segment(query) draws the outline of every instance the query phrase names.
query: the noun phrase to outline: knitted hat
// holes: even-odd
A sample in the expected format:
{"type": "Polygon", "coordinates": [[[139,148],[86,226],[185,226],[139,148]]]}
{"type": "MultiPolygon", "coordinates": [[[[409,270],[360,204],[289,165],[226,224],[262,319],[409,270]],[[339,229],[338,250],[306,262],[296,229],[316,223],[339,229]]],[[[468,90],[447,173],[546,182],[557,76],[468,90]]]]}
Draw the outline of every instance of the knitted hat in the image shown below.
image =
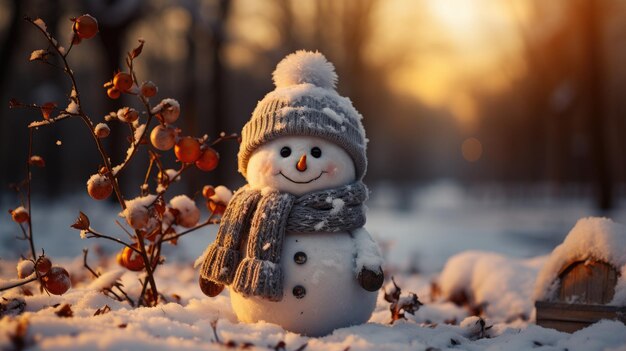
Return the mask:
{"type": "Polygon", "coordinates": [[[367,165],[365,132],[361,121],[362,117],[348,98],[340,96],[335,89],[337,78],[334,67],[321,53],[301,50],[285,57],[277,66],[272,75],[276,89],[265,96],[257,105],[250,120],[244,126],[241,134],[242,138],[238,155],[239,171],[245,178],[250,155],[261,145],[282,136],[313,136],[323,138],[340,146],[349,154],[354,162],[357,180],[361,180],[365,174],[367,165]]]}

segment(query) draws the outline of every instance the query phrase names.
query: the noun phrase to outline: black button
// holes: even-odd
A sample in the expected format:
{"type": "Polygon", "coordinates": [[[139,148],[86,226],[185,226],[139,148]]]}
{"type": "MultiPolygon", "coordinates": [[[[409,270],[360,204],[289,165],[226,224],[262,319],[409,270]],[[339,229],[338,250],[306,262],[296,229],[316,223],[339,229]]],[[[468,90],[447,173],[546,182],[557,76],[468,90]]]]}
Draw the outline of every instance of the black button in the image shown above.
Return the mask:
{"type": "Polygon", "coordinates": [[[293,288],[292,292],[295,297],[299,299],[303,298],[306,294],[306,290],[303,286],[299,285],[298,285],[293,288]]]}
{"type": "Polygon", "coordinates": [[[295,263],[300,264],[304,264],[307,260],[307,256],[304,252],[298,251],[300,252],[295,253],[294,258],[295,263]]]}

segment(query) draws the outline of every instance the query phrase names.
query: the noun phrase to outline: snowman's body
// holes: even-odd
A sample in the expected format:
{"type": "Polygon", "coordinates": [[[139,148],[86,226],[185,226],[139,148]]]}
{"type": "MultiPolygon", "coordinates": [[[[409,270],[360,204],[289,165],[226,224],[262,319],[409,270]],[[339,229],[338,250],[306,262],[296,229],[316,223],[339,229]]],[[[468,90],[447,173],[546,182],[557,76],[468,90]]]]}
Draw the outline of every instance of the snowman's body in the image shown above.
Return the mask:
{"type": "Polygon", "coordinates": [[[280,62],[273,74],[276,90],[267,94],[257,105],[250,120],[243,128],[238,158],[240,171],[249,184],[235,195],[224,216],[216,242],[207,249],[203,258],[200,286],[209,297],[219,294],[225,285],[229,285],[232,305],[239,320],[245,322],[265,321],[280,325],[288,330],[311,336],[325,335],[335,329],[366,322],[374,310],[379,288],[383,284],[382,259],[380,250],[367,231],[360,227],[365,221],[363,201],[367,198],[367,190],[362,181],[367,165],[366,148],[367,140],[360,115],[349,100],[339,95],[335,89],[337,78],[334,68],[320,53],[297,51],[280,62]]]}
{"type": "Polygon", "coordinates": [[[291,331],[312,336],[318,336],[327,334],[336,328],[366,323],[375,308],[377,293],[364,290],[357,282],[355,272],[355,263],[356,247],[351,233],[341,232],[339,233],[315,233],[311,234],[295,233],[287,233],[283,246],[281,261],[284,273],[283,288],[283,297],[281,301],[275,302],[256,297],[244,297],[231,290],[231,304],[240,321],[247,322],[256,322],[262,320],[280,325],[291,331]]]}
{"type": "MultiPolygon", "coordinates": [[[[371,292],[362,288],[357,281],[357,275],[363,265],[358,262],[359,240],[371,239],[366,231],[361,228],[351,232],[286,233],[280,260],[283,270],[283,299],[276,302],[254,296],[245,297],[231,290],[231,303],[238,319],[244,322],[264,321],[279,324],[288,330],[312,336],[324,335],[337,328],[364,323],[369,319],[375,307],[377,292],[371,292]]],[[[348,154],[335,144],[315,137],[281,137],[258,148],[250,159],[248,166],[248,185],[260,189],[269,188],[301,195],[312,191],[332,188],[352,183],[355,177],[354,165],[348,154]],[[303,155],[308,155],[305,171],[296,168],[303,155]],[[319,157],[313,151],[316,147],[321,151],[319,157]]],[[[372,254],[377,257],[378,252],[372,254]]]]}

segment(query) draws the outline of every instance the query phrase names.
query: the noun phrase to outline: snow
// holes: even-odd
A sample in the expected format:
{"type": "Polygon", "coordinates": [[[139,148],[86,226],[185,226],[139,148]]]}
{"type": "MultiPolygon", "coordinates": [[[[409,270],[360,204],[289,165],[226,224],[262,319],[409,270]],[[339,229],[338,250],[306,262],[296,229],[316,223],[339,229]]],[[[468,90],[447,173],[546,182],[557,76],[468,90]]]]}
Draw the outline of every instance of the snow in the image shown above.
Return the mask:
{"type": "Polygon", "coordinates": [[[70,102],[66,108],[65,111],[71,114],[78,114],[79,112],[79,105],[73,98],[69,100],[71,101],[70,102]]]}
{"type": "Polygon", "coordinates": [[[29,61],[40,60],[44,60],[46,57],[48,53],[46,50],[40,49],[39,50],[35,50],[30,54],[29,61]]]}
{"type": "Polygon", "coordinates": [[[370,234],[364,228],[360,228],[353,231],[352,234],[357,253],[356,259],[355,272],[357,275],[361,271],[363,267],[376,272],[382,267],[384,262],[382,256],[379,246],[372,238],[370,234]]]}
{"type": "Polygon", "coordinates": [[[328,197],[325,201],[332,204],[332,208],[329,212],[330,215],[335,215],[342,211],[345,205],[345,202],[341,199],[340,198],[334,199],[330,197],[328,197]]]}
{"type": "Polygon", "coordinates": [[[106,137],[110,134],[110,130],[109,126],[105,123],[98,123],[94,128],[94,133],[100,138],[102,138],[106,137]]]}
{"type": "Polygon", "coordinates": [[[125,270],[119,268],[117,269],[112,269],[102,274],[94,280],[87,286],[87,290],[101,291],[105,289],[110,288],[120,279],[125,272],[125,270]]]}
{"type": "MultiPolygon", "coordinates": [[[[9,336],[22,320],[28,322],[27,340],[32,342],[28,349],[61,350],[123,349],[140,350],[217,350],[230,349],[215,343],[211,323],[217,319],[217,334],[222,342],[234,341],[240,347],[248,341],[256,346],[251,349],[271,350],[282,340],[286,350],[294,350],[306,344],[305,350],[423,350],[430,348],[444,350],[626,350],[626,326],[619,322],[605,320],[571,334],[536,326],[532,320],[502,320],[505,313],[486,307],[482,316],[486,323],[489,338],[476,338],[477,319],[465,308],[431,295],[431,281],[441,281],[442,269],[450,258],[469,249],[489,250],[488,256],[497,254],[502,260],[486,259],[487,264],[504,264],[511,269],[491,270],[490,274],[500,275],[508,287],[498,290],[503,294],[533,300],[532,292],[514,284],[519,273],[538,272],[541,260],[547,262],[546,254],[559,244],[577,219],[594,213],[591,203],[580,199],[527,199],[515,202],[497,197],[498,189],[489,189],[489,196],[475,196],[450,183],[400,191],[373,184],[366,227],[382,245],[386,258],[386,276],[394,275],[403,292],[416,292],[424,305],[406,321],[398,321],[390,325],[389,305],[379,293],[374,314],[366,324],[338,329],[326,337],[311,338],[288,332],[276,325],[263,322],[249,324],[237,322],[227,289],[215,298],[204,297],[197,285],[197,269],[192,268],[191,263],[215,236],[217,226],[210,226],[182,238],[177,247],[166,246],[167,263],[157,269],[156,278],[160,291],[171,301],[154,308],[132,308],[88,287],[94,279],[82,266],[82,248],[87,243],[97,244],[106,254],[100,257],[91,249],[89,263],[100,273],[119,269],[113,255],[121,247],[107,241],[82,241],[66,236],[68,225],[74,221],[77,208],[89,214],[93,227],[104,233],[124,235],[112,219],[119,210],[112,203],[91,201],[85,193],[53,200],[33,199],[35,239],[38,250],[44,248],[48,256],[67,269],[76,281],[72,289],[62,296],[39,294],[37,282],[26,285],[34,296],[18,296],[26,303],[24,314],[0,317],[0,349],[13,349],[9,336]],[[75,316],[61,319],[53,313],[59,308],[52,305],[69,303],[75,316]],[[112,311],[95,317],[95,310],[109,305],[112,311]]],[[[0,278],[15,279],[15,269],[20,253],[28,253],[27,243],[13,239],[19,229],[10,221],[0,221],[1,242],[0,249],[0,278]]],[[[120,281],[133,297],[139,292],[138,273],[123,271],[120,281]]],[[[20,305],[20,300],[10,300],[19,294],[20,288],[0,293],[11,306],[20,305]]],[[[615,220],[624,223],[626,212],[621,208],[612,213],[615,220]]],[[[3,201],[4,213],[13,202],[3,201]]]]}
{"type": "Polygon", "coordinates": [[[18,277],[23,278],[25,278],[31,275],[34,271],[34,262],[30,260],[20,260],[17,265],[16,270],[17,268],[18,277]]]}
{"type": "Polygon", "coordinates": [[[178,195],[171,199],[169,203],[172,208],[178,210],[178,219],[177,223],[182,226],[188,228],[195,226],[198,222],[200,218],[200,211],[196,205],[194,201],[185,195],[178,195]]]}
{"type": "Polygon", "coordinates": [[[157,105],[150,112],[154,114],[159,114],[163,117],[164,122],[170,124],[175,122],[179,118],[180,112],[180,105],[178,101],[174,99],[170,98],[165,98],[157,105]]]}
{"type": "Polygon", "coordinates": [[[554,249],[538,276],[534,293],[534,300],[552,300],[558,287],[558,274],[564,266],[576,261],[585,261],[590,259],[602,261],[609,263],[622,273],[618,280],[614,297],[608,305],[626,306],[626,257],[626,227],[607,218],[590,217],[580,219],[568,234],[563,243],[554,249]]]}
{"type": "Polygon", "coordinates": [[[98,173],[96,173],[91,176],[86,183],[89,188],[90,185],[93,186],[99,187],[109,183],[109,181],[107,177],[98,173]]]}
{"type": "Polygon", "coordinates": [[[443,298],[447,300],[457,300],[466,297],[471,305],[484,308],[486,313],[493,319],[497,321],[510,321],[520,318],[527,321],[532,315],[534,306],[531,298],[533,286],[539,269],[544,261],[545,257],[518,260],[494,253],[477,251],[467,251],[450,258],[446,264],[437,281],[443,298]]]}
{"type": "Polygon", "coordinates": [[[140,124],[135,128],[134,135],[134,143],[138,145],[140,143],[141,139],[144,134],[145,128],[146,128],[146,124],[140,124]]]}
{"type": "Polygon", "coordinates": [[[149,194],[151,195],[141,196],[137,197],[131,200],[125,200],[126,208],[125,210],[119,213],[119,217],[124,217],[129,225],[136,229],[140,229],[144,228],[148,223],[149,211],[148,207],[155,203],[156,195],[149,194]]]}
{"type": "Polygon", "coordinates": [[[273,74],[273,79],[277,89],[294,85],[307,84],[311,84],[324,89],[334,89],[338,78],[332,63],[328,62],[324,56],[318,52],[311,52],[300,50],[287,56],[279,62],[273,74]]]}
{"type": "Polygon", "coordinates": [[[341,125],[342,124],[346,121],[346,117],[342,114],[339,114],[333,110],[327,107],[326,107],[321,110],[325,113],[330,117],[336,122],[341,125]]]}
{"type": "Polygon", "coordinates": [[[214,190],[215,194],[209,198],[211,199],[209,200],[215,201],[213,202],[224,204],[228,204],[233,196],[233,192],[229,189],[222,185],[220,185],[214,188],[214,190]]]}
{"type": "MultiPolygon", "coordinates": [[[[433,310],[449,308],[449,303],[428,303],[417,312],[415,317],[389,325],[388,304],[379,297],[376,315],[366,324],[339,329],[327,337],[311,338],[288,332],[273,324],[262,322],[251,324],[237,322],[229,302],[228,289],[213,299],[204,297],[197,286],[195,272],[187,265],[173,264],[161,267],[157,274],[158,283],[164,288],[163,293],[168,297],[175,293],[181,296],[180,303],[170,302],[155,308],[132,309],[128,305],[109,298],[90,286],[89,277],[62,296],[50,296],[35,291],[36,284],[30,284],[34,296],[19,296],[25,304],[25,312],[18,316],[5,316],[0,321],[0,349],[12,349],[9,334],[14,332],[21,321],[28,321],[27,340],[32,342],[31,347],[44,350],[106,350],[117,349],[146,350],[222,350],[227,348],[216,343],[211,324],[217,320],[216,332],[221,342],[251,343],[257,347],[251,349],[272,350],[279,342],[284,341],[286,350],[294,350],[306,344],[305,350],[376,350],[424,350],[430,347],[442,350],[572,350],[623,350],[626,345],[626,326],[619,322],[605,320],[572,334],[563,333],[526,323],[493,323],[488,317],[485,321],[489,338],[478,338],[480,327],[477,317],[460,317],[459,325],[415,321],[427,305],[433,310]],[[59,309],[56,304],[69,304],[74,317],[60,318],[53,313],[59,309]],[[111,311],[94,317],[95,311],[109,305],[111,311]]],[[[137,274],[125,270],[121,282],[131,291],[140,287],[136,282],[137,274]]],[[[82,263],[78,261],[67,263],[73,276],[82,263]]],[[[9,300],[18,296],[14,291],[2,295],[9,300]]],[[[427,288],[427,282],[420,282],[421,288],[427,288]]]]}
{"type": "Polygon", "coordinates": [[[12,214],[19,215],[24,215],[22,214],[28,215],[30,215],[29,214],[28,210],[24,207],[22,206],[20,206],[12,210],[12,214]]]}
{"type": "Polygon", "coordinates": [[[38,26],[41,30],[47,33],[47,28],[46,23],[40,18],[38,18],[34,20],[34,24],[38,26]]]}

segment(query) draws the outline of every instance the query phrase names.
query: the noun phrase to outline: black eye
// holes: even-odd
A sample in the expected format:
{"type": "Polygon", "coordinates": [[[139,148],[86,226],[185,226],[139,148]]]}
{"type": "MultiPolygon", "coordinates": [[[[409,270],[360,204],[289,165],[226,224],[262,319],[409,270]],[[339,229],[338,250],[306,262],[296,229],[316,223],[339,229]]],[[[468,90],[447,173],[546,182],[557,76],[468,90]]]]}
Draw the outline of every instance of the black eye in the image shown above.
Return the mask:
{"type": "Polygon", "coordinates": [[[313,147],[311,150],[311,155],[316,158],[317,158],[321,157],[322,153],[321,149],[318,147],[313,147]]]}
{"type": "Polygon", "coordinates": [[[285,146],[285,147],[282,148],[280,152],[281,156],[285,158],[291,155],[291,150],[290,148],[285,146]]]}

